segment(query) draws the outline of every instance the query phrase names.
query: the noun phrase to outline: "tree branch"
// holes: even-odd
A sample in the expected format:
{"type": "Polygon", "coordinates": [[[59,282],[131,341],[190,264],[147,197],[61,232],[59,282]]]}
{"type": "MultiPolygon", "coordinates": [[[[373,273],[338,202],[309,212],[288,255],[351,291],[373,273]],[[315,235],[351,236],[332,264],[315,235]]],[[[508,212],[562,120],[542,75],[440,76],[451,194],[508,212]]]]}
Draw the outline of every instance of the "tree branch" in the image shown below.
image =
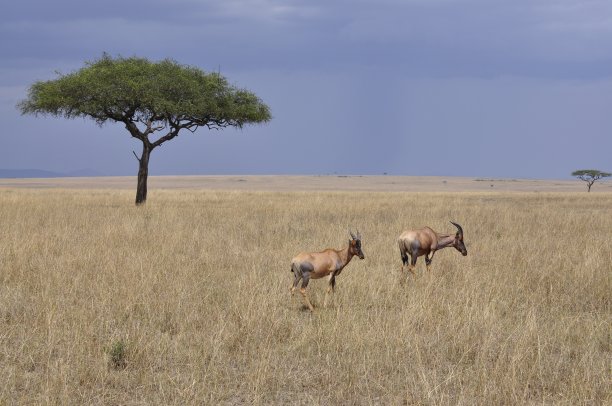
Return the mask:
{"type": "Polygon", "coordinates": [[[165,142],[170,140],[174,138],[178,135],[180,128],[175,129],[164,136],[163,136],[156,141],[152,143],[151,144],[151,148],[154,148],[159,146],[165,142]]]}
{"type": "Polygon", "coordinates": [[[160,125],[154,127],[153,124],[154,121],[153,118],[149,118],[144,124],[146,125],[146,129],[144,133],[142,134],[145,136],[149,136],[147,135],[151,134],[156,131],[162,130],[167,127],[166,126],[165,122],[160,125]]]}

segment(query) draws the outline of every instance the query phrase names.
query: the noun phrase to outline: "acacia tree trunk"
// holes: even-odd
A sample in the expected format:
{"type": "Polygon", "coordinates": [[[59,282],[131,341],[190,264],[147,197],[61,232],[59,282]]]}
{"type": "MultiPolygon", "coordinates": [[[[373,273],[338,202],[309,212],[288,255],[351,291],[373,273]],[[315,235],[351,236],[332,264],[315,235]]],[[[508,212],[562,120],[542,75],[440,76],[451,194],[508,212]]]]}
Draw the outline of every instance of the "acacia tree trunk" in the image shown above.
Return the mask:
{"type": "Polygon", "coordinates": [[[147,192],[147,186],[148,170],[149,158],[152,151],[152,148],[149,143],[143,142],[143,149],[142,154],[140,158],[138,158],[139,162],[139,167],[137,185],[137,190],[135,204],[138,205],[144,204],[146,202],[147,192]]]}

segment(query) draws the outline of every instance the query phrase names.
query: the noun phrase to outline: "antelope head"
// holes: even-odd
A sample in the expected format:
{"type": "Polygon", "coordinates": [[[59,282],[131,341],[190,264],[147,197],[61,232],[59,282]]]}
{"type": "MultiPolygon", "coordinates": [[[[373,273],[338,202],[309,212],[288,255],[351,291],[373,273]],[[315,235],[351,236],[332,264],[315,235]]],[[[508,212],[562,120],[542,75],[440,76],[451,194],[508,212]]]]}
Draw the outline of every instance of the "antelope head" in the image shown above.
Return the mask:
{"type": "Polygon", "coordinates": [[[349,240],[349,252],[353,255],[357,255],[360,259],[364,259],[365,257],[362,251],[361,246],[361,235],[359,231],[357,231],[357,235],[355,236],[349,229],[350,237],[351,235],[351,240],[349,240]]]}
{"type": "Polygon", "coordinates": [[[468,255],[467,254],[467,250],[464,243],[463,236],[463,232],[462,227],[458,224],[451,221],[451,225],[452,223],[458,230],[456,233],[454,242],[453,243],[453,247],[460,252],[464,256],[468,255]]]}

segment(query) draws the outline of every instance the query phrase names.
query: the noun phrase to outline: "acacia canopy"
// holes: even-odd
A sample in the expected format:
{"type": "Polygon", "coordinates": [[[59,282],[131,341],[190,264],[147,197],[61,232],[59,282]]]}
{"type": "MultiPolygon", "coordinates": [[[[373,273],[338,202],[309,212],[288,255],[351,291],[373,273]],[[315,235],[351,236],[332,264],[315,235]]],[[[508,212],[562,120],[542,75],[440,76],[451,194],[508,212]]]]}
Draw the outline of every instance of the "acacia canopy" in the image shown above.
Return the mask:
{"type": "Polygon", "coordinates": [[[121,57],[113,58],[105,53],[99,60],[86,63],[84,67],[73,73],[61,75],[55,80],[35,82],[30,88],[28,97],[17,106],[23,114],[48,115],[68,118],[87,117],[101,125],[109,121],[122,122],[132,136],[143,142],[143,153],[138,159],[140,163],[136,204],[146,201],[146,184],[149,157],[152,150],[163,143],[176,137],[181,130],[195,131],[200,127],[215,129],[230,127],[242,128],[245,124],[266,122],[271,119],[270,109],[253,93],[229,84],[226,78],[218,73],[207,73],[196,67],[182,65],[168,59],[153,63],[147,59],[135,57],[125,58],[121,57]]]}
{"type": "Polygon", "coordinates": [[[592,185],[599,179],[612,176],[612,173],[603,172],[599,170],[589,169],[584,169],[582,170],[577,170],[572,172],[572,176],[574,176],[581,180],[585,181],[587,184],[587,191],[590,192],[592,185]]]}

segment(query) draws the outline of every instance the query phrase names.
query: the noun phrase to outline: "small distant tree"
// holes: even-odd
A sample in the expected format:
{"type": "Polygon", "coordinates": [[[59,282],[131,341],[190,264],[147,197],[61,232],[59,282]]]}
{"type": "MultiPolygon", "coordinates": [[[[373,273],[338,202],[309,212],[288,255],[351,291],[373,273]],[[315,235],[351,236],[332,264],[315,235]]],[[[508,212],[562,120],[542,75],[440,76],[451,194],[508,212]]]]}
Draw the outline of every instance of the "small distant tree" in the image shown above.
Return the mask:
{"type": "Polygon", "coordinates": [[[218,129],[229,127],[242,128],[245,124],[266,122],[271,119],[270,109],[254,93],[231,86],[224,77],[217,73],[207,73],[195,67],[185,66],[168,59],[158,62],[152,62],[143,58],[113,58],[105,53],[100,59],[86,63],[85,67],[71,74],[61,75],[55,80],[35,82],[29,89],[29,97],[17,105],[23,114],[41,114],[69,118],[86,117],[92,119],[100,126],[109,121],[123,124],[131,136],[143,142],[140,156],[136,155],[139,165],[136,200],[137,205],[146,202],[149,158],[152,151],[166,142],[178,136],[183,129],[194,133],[198,128],[218,129]]]}
{"type": "Polygon", "coordinates": [[[588,192],[590,192],[592,185],[598,180],[602,178],[612,176],[611,173],[602,172],[598,170],[588,169],[590,170],[577,170],[572,172],[572,176],[574,176],[581,180],[585,181],[587,184],[588,192]]]}

